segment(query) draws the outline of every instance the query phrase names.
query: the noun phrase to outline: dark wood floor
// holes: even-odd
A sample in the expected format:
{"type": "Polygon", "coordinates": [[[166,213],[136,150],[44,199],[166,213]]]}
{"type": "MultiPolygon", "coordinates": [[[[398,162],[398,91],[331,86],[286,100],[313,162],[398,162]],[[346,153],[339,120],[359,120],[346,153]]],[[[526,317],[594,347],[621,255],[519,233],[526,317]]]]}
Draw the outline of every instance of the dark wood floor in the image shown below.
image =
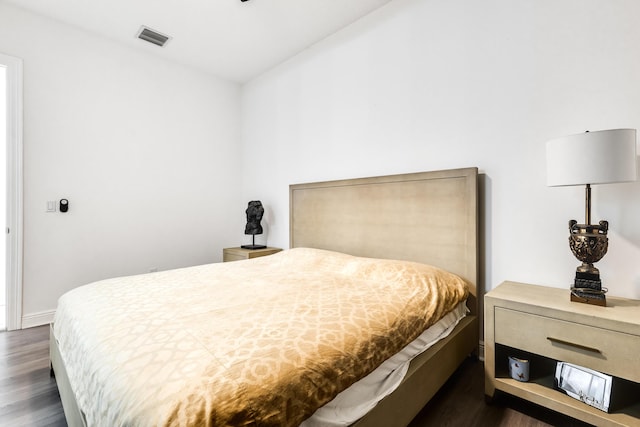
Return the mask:
{"type": "Polygon", "coordinates": [[[20,331],[0,332],[0,426],[66,426],[55,380],[49,374],[48,348],[49,344],[49,331],[47,326],[43,326],[20,331]]]}
{"type": "MultiPolygon", "coordinates": [[[[49,338],[47,325],[20,331],[0,332],[0,426],[66,426],[55,380],[49,376],[48,348],[49,338]]],[[[547,426],[584,427],[584,424],[537,406],[504,395],[491,405],[485,404],[484,395],[483,363],[478,361],[467,360],[412,423],[409,427],[454,426],[480,426],[538,427],[547,426]]]]}

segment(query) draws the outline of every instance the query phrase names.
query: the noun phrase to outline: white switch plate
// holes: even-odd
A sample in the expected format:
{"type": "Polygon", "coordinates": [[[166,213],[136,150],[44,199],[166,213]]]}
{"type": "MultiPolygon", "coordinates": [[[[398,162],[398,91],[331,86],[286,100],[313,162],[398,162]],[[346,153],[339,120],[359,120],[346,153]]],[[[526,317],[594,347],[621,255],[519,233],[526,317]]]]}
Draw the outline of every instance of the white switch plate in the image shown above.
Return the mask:
{"type": "Polygon", "coordinates": [[[56,202],[55,200],[53,201],[47,201],[46,204],[46,212],[56,212],[56,202]]]}

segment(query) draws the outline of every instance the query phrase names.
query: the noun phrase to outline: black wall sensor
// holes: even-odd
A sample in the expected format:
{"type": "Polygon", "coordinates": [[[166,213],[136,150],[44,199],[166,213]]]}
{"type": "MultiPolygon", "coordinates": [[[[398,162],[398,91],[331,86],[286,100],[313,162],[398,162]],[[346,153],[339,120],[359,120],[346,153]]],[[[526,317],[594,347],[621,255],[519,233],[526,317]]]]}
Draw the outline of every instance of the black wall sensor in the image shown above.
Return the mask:
{"type": "Polygon", "coordinates": [[[59,203],[59,208],[60,212],[66,212],[68,211],[69,203],[67,199],[61,199],[59,203]]]}

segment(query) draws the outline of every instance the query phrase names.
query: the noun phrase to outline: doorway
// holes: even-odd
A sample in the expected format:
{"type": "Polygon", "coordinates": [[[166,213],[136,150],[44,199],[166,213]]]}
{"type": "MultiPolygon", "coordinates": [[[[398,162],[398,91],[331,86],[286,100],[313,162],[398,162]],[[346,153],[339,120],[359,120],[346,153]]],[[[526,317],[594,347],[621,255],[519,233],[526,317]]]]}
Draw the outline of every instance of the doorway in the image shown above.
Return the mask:
{"type": "MultiPolygon", "coordinates": [[[[7,133],[6,128],[7,106],[6,87],[7,89],[6,74],[6,66],[0,66],[0,147],[7,147],[7,133]]],[[[0,150],[0,223],[5,224],[6,222],[6,165],[6,150],[0,150]]],[[[7,290],[5,276],[6,278],[6,263],[0,262],[0,331],[5,330],[7,322],[6,299],[7,290]]],[[[0,245],[0,260],[6,260],[6,249],[5,245],[0,245]]]]}
{"type": "Polygon", "coordinates": [[[0,330],[8,330],[21,329],[22,325],[22,139],[22,60],[17,58],[0,53],[0,144],[4,149],[0,148],[0,221],[3,226],[0,230],[5,236],[5,244],[0,244],[0,330]]]}

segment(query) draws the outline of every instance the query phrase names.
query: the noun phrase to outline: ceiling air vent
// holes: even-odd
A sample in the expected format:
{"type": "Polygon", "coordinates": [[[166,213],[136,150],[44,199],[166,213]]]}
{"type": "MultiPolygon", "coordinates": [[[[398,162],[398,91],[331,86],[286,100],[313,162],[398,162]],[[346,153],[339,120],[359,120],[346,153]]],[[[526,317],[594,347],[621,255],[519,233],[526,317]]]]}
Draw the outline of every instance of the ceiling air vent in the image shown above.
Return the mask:
{"type": "Polygon", "coordinates": [[[165,45],[170,39],[170,37],[162,34],[145,26],[141,26],[140,30],[138,32],[137,36],[138,38],[146,41],[161,47],[165,45]]]}

